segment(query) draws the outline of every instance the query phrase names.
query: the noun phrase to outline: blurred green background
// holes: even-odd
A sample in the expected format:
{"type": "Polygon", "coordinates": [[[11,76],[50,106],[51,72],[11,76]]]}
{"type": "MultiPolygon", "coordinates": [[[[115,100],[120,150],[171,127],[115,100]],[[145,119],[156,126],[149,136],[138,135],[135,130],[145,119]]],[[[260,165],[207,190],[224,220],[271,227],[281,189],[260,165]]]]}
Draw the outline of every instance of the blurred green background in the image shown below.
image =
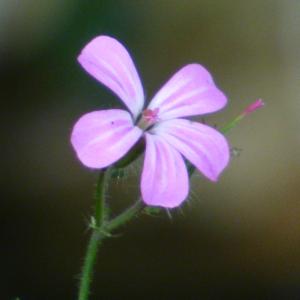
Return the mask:
{"type": "MultiPolygon", "coordinates": [[[[84,72],[75,60],[83,46],[93,37],[103,34],[114,36],[125,44],[130,51],[141,75],[148,99],[178,69],[189,62],[200,62],[211,71],[217,83],[229,98],[228,106],[221,112],[207,117],[207,123],[222,125],[233,118],[251,102],[260,97],[266,102],[265,108],[250,116],[228,135],[231,146],[242,149],[239,157],[234,157],[218,183],[212,184],[198,174],[192,180],[191,197],[182,208],[172,211],[172,220],[166,214],[156,218],[144,217],[136,220],[121,230],[121,235],[107,241],[99,256],[91,299],[300,299],[300,134],[299,102],[300,82],[300,0],[254,0],[250,1],[224,0],[159,0],[101,1],[67,0],[63,1],[1,0],[0,5],[0,47],[1,149],[0,260],[1,266],[0,299],[11,299],[18,296],[21,300],[44,299],[76,299],[78,276],[88,236],[86,228],[92,205],[92,196],[96,173],[83,167],[75,157],[69,139],[73,124],[83,113],[106,107],[123,107],[116,97],[84,72]]],[[[115,180],[111,187],[110,202],[116,211],[129,204],[138,194],[138,183],[141,166],[137,163],[124,180],[115,180]]]]}

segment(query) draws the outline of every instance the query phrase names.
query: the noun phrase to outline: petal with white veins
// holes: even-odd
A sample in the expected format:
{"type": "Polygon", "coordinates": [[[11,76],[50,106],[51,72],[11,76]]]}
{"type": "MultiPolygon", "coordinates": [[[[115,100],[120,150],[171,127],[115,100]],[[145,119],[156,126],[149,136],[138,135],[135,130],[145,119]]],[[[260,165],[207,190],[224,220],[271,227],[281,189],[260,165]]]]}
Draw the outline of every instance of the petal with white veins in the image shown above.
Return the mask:
{"type": "Polygon", "coordinates": [[[82,67],[91,75],[118,95],[132,113],[135,119],[143,108],[144,100],[144,95],[143,90],[139,76],[134,64],[128,52],[122,44],[112,37],[106,36],[98,36],[88,43],[83,49],[81,53],[78,57],[78,60],[82,67]]]}
{"type": "Polygon", "coordinates": [[[166,121],[158,123],[154,128],[150,129],[152,133],[159,136],[176,149],[187,159],[201,172],[208,178],[213,181],[217,181],[218,177],[227,165],[230,157],[230,152],[228,144],[224,136],[216,130],[208,126],[201,124],[200,123],[182,119],[175,119],[166,121]]]}
{"type": "Polygon", "coordinates": [[[143,201],[148,205],[153,206],[157,206],[171,208],[178,206],[184,201],[188,194],[189,184],[187,170],[183,159],[180,153],[161,138],[157,136],[145,133],[146,139],[146,149],[143,169],[141,183],[141,189],[143,201]]]}
{"type": "Polygon", "coordinates": [[[148,109],[154,110],[154,109],[159,108],[158,118],[161,120],[166,120],[180,117],[198,115],[214,112],[219,110],[225,106],[227,101],[226,96],[216,87],[210,74],[204,67],[198,64],[189,64],[181,69],[171,77],[171,78],[157,93],[149,104],[148,109]]]}
{"type": "Polygon", "coordinates": [[[86,166],[92,168],[104,168],[112,164],[120,159],[129,151],[142,135],[142,130],[135,126],[130,115],[127,111],[116,109],[96,111],[84,115],[76,122],[71,135],[71,142],[80,161],[86,166]]]}

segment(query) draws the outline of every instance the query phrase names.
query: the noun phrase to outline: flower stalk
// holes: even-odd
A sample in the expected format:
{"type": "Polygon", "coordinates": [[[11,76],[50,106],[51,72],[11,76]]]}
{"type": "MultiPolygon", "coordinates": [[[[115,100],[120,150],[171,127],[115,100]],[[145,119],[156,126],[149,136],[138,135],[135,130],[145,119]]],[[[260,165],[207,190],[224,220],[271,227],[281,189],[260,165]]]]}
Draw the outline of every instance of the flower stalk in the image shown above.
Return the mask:
{"type": "Polygon", "coordinates": [[[92,232],[88,245],[84,262],[82,269],[82,273],[80,281],[79,294],[78,300],[87,300],[89,295],[91,281],[92,281],[93,270],[96,260],[98,248],[104,237],[104,236],[100,229],[106,218],[105,195],[105,187],[107,176],[108,170],[104,170],[99,173],[95,194],[95,214],[92,218],[91,224],[92,232]]]}
{"type": "Polygon", "coordinates": [[[104,239],[110,236],[111,232],[128,222],[140,213],[145,207],[143,203],[139,200],[126,210],[116,217],[108,221],[108,216],[105,199],[105,188],[107,184],[107,181],[110,177],[110,170],[105,170],[99,173],[95,194],[95,215],[91,219],[90,227],[92,231],[86,252],[81,274],[79,290],[78,300],[88,300],[90,292],[90,288],[92,280],[94,267],[96,262],[97,254],[100,246],[104,239]]]}
{"type": "Polygon", "coordinates": [[[93,230],[87,249],[82,270],[82,273],[80,281],[79,294],[78,299],[81,300],[87,300],[89,296],[90,291],[90,287],[92,280],[93,271],[96,260],[98,250],[99,246],[102,241],[104,237],[103,233],[97,229],[93,229],[93,230]]]}

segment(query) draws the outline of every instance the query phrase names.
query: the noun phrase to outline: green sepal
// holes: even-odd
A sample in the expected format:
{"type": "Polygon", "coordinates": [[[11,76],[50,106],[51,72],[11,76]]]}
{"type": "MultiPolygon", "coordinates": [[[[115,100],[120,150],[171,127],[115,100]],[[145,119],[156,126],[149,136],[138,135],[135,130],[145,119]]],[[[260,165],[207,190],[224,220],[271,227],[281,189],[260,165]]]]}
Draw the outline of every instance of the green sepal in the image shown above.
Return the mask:
{"type": "Polygon", "coordinates": [[[123,168],[113,168],[111,171],[111,178],[115,179],[119,179],[124,178],[125,174],[125,172],[123,168]]]}
{"type": "Polygon", "coordinates": [[[157,215],[163,210],[160,207],[148,206],[144,208],[144,213],[151,216],[153,215],[157,215]]]}

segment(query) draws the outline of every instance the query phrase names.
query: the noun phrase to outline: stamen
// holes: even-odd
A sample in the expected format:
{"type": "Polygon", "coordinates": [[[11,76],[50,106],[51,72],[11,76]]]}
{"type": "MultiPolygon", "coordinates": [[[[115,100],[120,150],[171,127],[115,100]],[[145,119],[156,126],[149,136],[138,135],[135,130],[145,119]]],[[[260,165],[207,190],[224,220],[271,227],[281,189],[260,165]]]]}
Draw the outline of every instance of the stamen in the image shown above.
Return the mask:
{"type": "Polygon", "coordinates": [[[152,110],[150,109],[145,109],[142,113],[141,117],[137,125],[140,128],[144,130],[145,130],[151,126],[158,120],[158,116],[159,108],[156,108],[152,110]]]}

